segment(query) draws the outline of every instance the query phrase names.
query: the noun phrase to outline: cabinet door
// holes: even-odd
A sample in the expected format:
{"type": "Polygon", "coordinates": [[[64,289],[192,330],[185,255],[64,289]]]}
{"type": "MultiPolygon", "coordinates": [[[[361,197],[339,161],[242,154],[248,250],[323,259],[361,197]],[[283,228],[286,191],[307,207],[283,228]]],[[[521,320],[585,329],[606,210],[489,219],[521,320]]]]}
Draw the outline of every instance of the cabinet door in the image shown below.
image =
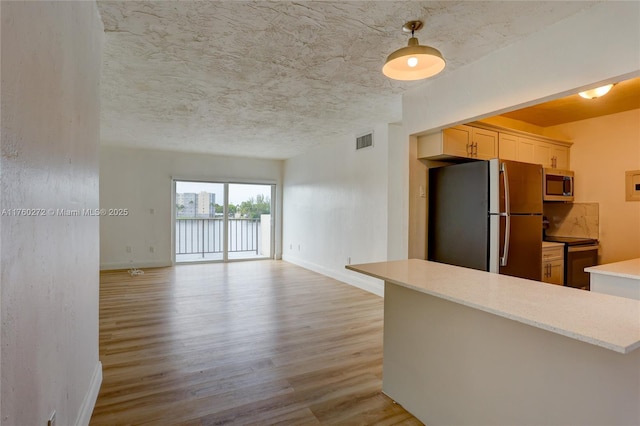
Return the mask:
{"type": "Polygon", "coordinates": [[[542,263],[541,272],[541,281],[544,282],[548,282],[548,281],[550,274],[550,262],[543,261],[542,263]]]}
{"type": "Polygon", "coordinates": [[[550,274],[547,282],[554,284],[560,285],[564,285],[564,264],[562,260],[557,260],[549,262],[550,266],[550,274]]]}
{"type": "Polygon", "coordinates": [[[517,136],[509,135],[510,134],[499,133],[499,141],[498,148],[499,158],[506,160],[518,161],[517,150],[518,139],[517,136]]]}
{"type": "Polygon", "coordinates": [[[518,137],[517,141],[517,161],[532,163],[536,163],[535,158],[535,147],[538,141],[524,137],[518,137]]]}
{"type": "Polygon", "coordinates": [[[494,131],[477,128],[472,128],[473,157],[476,158],[485,160],[498,158],[498,132],[494,131]]]}
{"type": "Polygon", "coordinates": [[[542,249],[542,281],[548,283],[560,285],[564,285],[564,248],[560,245],[555,247],[546,247],[542,249]]]}
{"type": "Polygon", "coordinates": [[[552,167],[552,156],[553,158],[552,149],[552,145],[548,143],[539,141],[535,141],[534,150],[534,163],[540,164],[544,167],[552,167]]]}
{"type": "Polygon", "coordinates": [[[554,145],[552,148],[552,159],[555,159],[556,167],[554,168],[568,170],[570,169],[569,158],[569,147],[554,145]]]}
{"type": "Polygon", "coordinates": [[[549,167],[557,169],[569,169],[569,148],[562,146],[544,142],[538,141],[535,150],[535,158],[536,162],[541,164],[545,167],[549,167]]]}
{"type": "Polygon", "coordinates": [[[551,261],[543,262],[542,267],[542,282],[559,285],[564,285],[564,264],[562,260],[555,260],[551,261]]]}
{"type": "Polygon", "coordinates": [[[472,128],[468,126],[457,126],[443,130],[443,154],[445,154],[460,157],[470,157],[471,149],[470,143],[471,139],[472,128]]]}

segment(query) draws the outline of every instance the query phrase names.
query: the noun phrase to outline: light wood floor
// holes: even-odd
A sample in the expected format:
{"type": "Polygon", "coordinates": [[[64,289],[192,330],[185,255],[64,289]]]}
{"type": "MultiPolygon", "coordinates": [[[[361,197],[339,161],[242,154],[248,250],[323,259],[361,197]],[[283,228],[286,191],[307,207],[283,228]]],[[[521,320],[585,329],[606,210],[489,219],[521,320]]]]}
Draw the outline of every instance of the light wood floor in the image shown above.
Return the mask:
{"type": "Polygon", "coordinates": [[[282,261],[256,261],[224,264],[181,265],[171,268],[148,269],[143,276],[132,277],[125,271],[101,272],[100,305],[100,358],[103,365],[103,382],[90,425],[114,425],[135,424],[172,425],[279,424],[302,425],[334,424],[347,425],[422,425],[419,421],[381,393],[383,300],[377,296],[282,261]]]}

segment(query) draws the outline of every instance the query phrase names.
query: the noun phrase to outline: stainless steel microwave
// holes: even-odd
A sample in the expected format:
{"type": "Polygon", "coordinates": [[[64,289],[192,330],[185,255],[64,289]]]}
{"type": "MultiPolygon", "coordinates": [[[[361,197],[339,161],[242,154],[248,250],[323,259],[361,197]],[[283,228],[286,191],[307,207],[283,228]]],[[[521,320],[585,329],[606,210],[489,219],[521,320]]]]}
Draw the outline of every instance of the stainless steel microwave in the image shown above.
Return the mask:
{"type": "Polygon", "coordinates": [[[543,201],[553,201],[574,202],[574,173],[573,171],[544,168],[543,171],[543,201]]]}

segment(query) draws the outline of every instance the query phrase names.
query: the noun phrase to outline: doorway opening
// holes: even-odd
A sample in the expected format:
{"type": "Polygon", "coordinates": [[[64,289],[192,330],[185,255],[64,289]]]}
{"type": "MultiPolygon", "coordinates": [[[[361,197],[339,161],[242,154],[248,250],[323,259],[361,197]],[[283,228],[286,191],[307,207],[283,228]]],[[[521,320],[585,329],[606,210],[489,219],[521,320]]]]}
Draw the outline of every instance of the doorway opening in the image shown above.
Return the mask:
{"type": "Polygon", "coordinates": [[[275,192],[275,184],[259,184],[187,181],[174,179],[175,207],[174,250],[176,263],[212,261],[222,261],[268,259],[272,258],[274,235],[273,201],[275,192]]]}

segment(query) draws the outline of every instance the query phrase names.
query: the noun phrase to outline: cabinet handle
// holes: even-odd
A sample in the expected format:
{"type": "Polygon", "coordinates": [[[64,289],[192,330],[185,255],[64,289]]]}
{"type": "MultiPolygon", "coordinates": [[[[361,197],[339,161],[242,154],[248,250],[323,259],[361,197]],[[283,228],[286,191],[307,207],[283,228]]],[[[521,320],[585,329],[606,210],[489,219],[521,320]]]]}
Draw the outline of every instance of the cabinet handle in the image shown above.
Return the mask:
{"type": "Polygon", "coordinates": [[[548,270],[548,277],[551,277],[552,273],[552,269],[551,264],[547,264],[548,270]]]}
{"type": "Polygon", "coordinates": [[[544,271],[544,278],[547,278],[548,276],[548,264],[545,264],[544,271]]]}
{"type": "Polygon", "coordinates": [[[478,144],[477,141],[474,145],[475,151],[475,155],[477,158],[478,154],[478,144]]]}
{"type": "Polygon", "coordinates": [[[551,277],[551,265],[552,264],[549,263],[545,264],[544,273],[544,277],[547,278],[551,277]]]}

